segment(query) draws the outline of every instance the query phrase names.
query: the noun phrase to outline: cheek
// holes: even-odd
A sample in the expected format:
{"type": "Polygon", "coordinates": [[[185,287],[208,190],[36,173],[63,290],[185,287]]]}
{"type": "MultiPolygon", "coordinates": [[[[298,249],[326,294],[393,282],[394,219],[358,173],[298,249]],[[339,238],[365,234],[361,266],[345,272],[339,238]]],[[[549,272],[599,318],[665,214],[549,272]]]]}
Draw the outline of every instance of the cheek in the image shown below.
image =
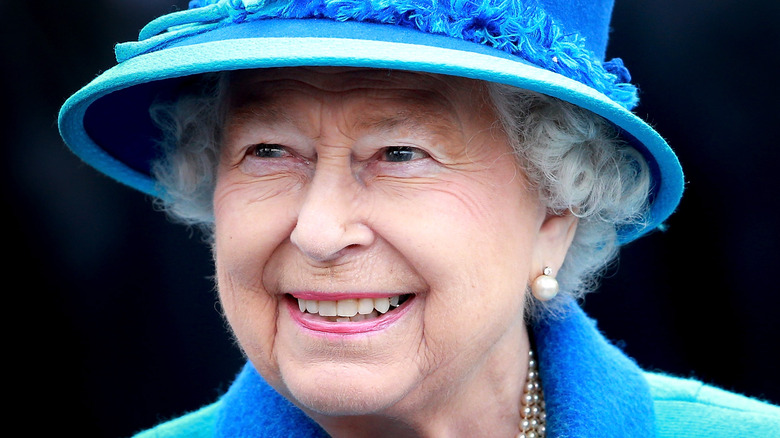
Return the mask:
{"type": "Polygon", "coordinates": [[[464,296],[457,299],[473,301],[478,306],[484,306],[488,301],[513,298],[524,289],[535,241],[534,229],[538,226],[533,207],[523,212],[517,193],[509,194],[499,202],[489,202],[487,195],[472,194],[465,190],[459,190],[449,197],[430,202],[439,206],[435,221],[430,219],[427,226],[427,245],[420,245],[420,250],[429,253],[428,259],[435,261],[439,275],[434,280],[439,280],[450,287],[461,285],[464,296]]]}
{"type": "Polygon", "coordinates": [[[500,265],[502,260],[507,260],[530,251],[544,216],[544,210],[535,198],[515,176],[514,172],[497,169],[494,175],[487,175],[484,171],[433,185],[417,194],[408,207],[400,208],[405,212],[421,212],[416,222],[424,225],[424,233],[430,236],[431,244],[441,246],[442,255],[469,259],[473,263],[482,263],[489,266],[500,265]],[[459,248],[466,253],[453,253],[445,248],[459,248]],[[476,259],[475,254],[482,254],[476,259]]]}
{"type": "Polygon", "coordinates": [[[261,203],[255,202],[251,186],[218,185],[215,194],[215,263],[219,296],[226,317],[242,348],[259,370],[268,370],[270,374],[276,372],[272,356],[279,304],[277,298],[266,291],[262,282],[263,271],[274,250],[285,240],[294,221],[288,219],[288,203],[284,198],[276,197],[261,203]]]}
{"type": "Polygon", "coordinates": [[[274,249],[288,237],[296,220],[294,213],[299,179],[290,177],[280,177],[273,181],[244,181],[242,175],[220,174],[214,196],[215,232],[215,251],[218,264],[225,275],[229,275],[236,284],[249,289],[262,289],[260,273],[274,249]]]}
{"type": "Polygon", "coordinates": [[[410,261],[431,286],[432,293],[426,300],[439,311],[446,312],[439,320],[448,320],[451,313],[466,312],[491,318],[498,316],[502,305],[509,309],[507,314],[521,312],[524,292],[537,232],[544,215],[543,210],[510,169],[497,169],[492,173],[475,173],[430,186],[397,204],[394,210],[400,212],[397,223],[406,224],[406,229],[387,233],[387,237],[410,261]]]}
{"type": "Polygon", "coordinates": [[[468,366],[480,363],[502,339],[521,336],[524,325],[524,294],[534,242],[534,228],[538,221],[537,210],[518,187],[453,182],[426,190],[395,205],[396,223],[407,224],[383,234],[404,256],[430,287],[424,296],[421,325],[424,344],[421,369],[436,369],[441,367],[455,374],[458,366],[468,366]]]}

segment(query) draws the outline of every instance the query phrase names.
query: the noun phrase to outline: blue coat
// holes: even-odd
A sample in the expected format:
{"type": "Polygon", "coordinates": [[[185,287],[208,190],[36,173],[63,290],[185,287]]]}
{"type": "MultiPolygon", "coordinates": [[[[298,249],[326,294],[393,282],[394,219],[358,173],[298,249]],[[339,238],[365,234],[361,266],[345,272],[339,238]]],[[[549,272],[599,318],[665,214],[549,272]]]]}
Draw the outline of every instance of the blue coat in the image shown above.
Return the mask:
{"type": "MultiPolygon", "coordinates": [[[[601,335],[594,324],[575,303],[571,303],[564,317],[540,323],[533,329],[546,404],[548,437],[562,438],[601,437],[760,437],[765,438],[780,437],[780,407],[719,389],[693,380],[645,372],[601,335]]],[[[282,397],[261,378],[250,364],[246,364],[226,393],[215,402],[198,410],[138,434],[135,438],[198,437],[328,437],[325,433],[299,409],[282,397]]]]}

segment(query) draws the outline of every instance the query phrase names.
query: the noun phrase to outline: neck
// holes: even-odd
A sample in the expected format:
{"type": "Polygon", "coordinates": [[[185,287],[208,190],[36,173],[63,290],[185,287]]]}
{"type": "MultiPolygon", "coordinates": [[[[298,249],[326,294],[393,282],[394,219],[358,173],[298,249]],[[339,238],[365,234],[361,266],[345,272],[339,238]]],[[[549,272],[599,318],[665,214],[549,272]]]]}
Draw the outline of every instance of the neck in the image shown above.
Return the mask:
{"type": "Polygon", "coordinates": [[[516,437],[521,420],[522,399],[526,382],[530,344],[527,331],[524,326],[517,332],[510,331],[495,344],[479,365],[470,370],[459,370],[452,367],[443,368],[430,375],[416,390],[401,401],[376,414],[347,417],[330,417],[309,413],[332,437],[378,438],[385,437],[464,437],[483,436],[488,430],[493,437],[516,437]]]}

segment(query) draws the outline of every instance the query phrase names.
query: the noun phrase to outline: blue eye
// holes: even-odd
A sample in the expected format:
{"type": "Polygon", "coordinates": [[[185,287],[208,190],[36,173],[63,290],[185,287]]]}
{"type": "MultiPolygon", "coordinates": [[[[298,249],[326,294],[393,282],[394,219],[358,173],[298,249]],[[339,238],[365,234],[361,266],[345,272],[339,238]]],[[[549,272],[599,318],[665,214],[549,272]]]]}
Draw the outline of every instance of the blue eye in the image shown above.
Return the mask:
{"type": "Polygon", "coordinates": [[[280,145],[276,144],[259,144],[252,147],[251,154],[259,158],[279,158],[284,157],[290,155],[286,148],[280,145]]]}
{"type": "Polygon", "coordinates": [[[393,147],[387,147],[382,150],[383,159],[389,162],[406,162],[427,157],[427,154],[419,149],[407,146],[397,146],[393,147]]]}

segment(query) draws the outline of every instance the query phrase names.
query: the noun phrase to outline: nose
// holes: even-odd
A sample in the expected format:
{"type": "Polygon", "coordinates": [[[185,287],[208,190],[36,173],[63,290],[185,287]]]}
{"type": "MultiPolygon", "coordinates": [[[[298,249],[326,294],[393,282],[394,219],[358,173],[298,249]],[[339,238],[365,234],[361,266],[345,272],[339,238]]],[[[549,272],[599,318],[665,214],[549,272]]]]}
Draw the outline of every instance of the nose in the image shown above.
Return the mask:
{"type": "Polygon", "coordinates": [[[309,183],[299,211],[296,225],[290,236],[291,242],[309,258],[318,262],[334,261],[343,255],[345,249],[371,245],[374,239],[374,232],[365,222],[364,212],[366,208],[362,194],[364,190],[363,186],[352,173],[349,167],[345,169],[335,169],[318,163],[318,167],[309,183]]]}

